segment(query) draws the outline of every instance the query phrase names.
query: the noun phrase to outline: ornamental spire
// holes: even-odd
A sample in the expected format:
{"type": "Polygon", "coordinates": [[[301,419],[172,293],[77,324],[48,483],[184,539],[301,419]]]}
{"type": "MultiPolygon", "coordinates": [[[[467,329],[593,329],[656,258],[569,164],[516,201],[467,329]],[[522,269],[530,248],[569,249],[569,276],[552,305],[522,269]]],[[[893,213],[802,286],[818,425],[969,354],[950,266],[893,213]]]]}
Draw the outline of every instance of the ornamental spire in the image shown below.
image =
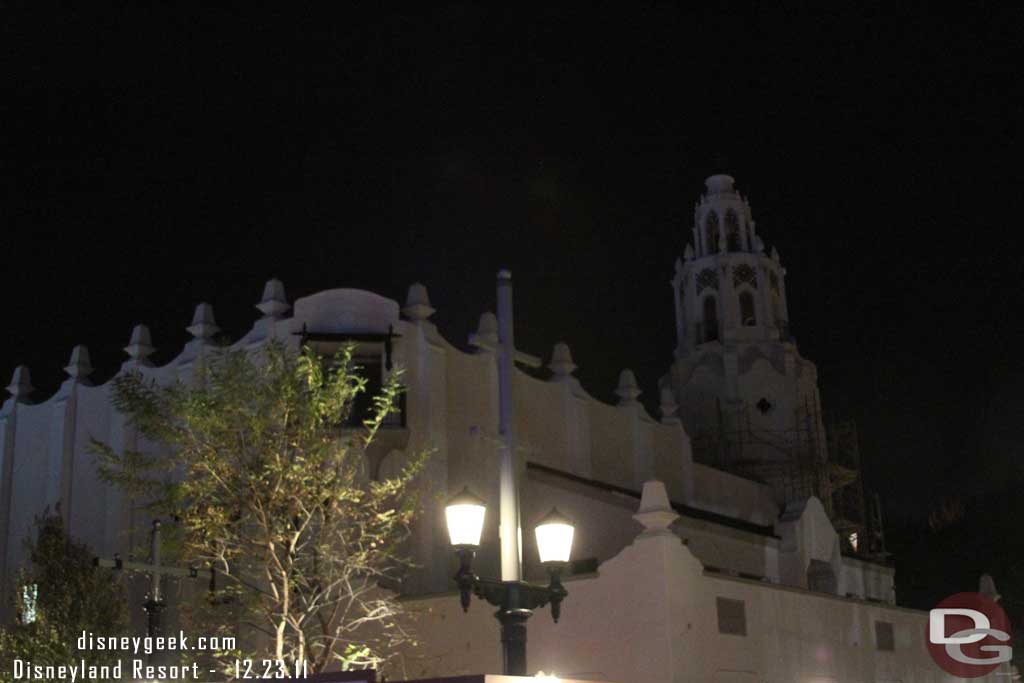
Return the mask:
{"type": "Polygon", "coordinates": [[[552,381],[562,381],[569,378],[577,367],[573,360],[569,346],[564,342],[559,342],[554,345],[552,353],[552,357],[548,367],[553,373],[552,381]]]}
{"type": "Polygon", "coordinates": [[[676,415],[678,409],[678,405],[670,386],[663,386],[660,392],[660,402],[661,422],[665,424],[677,423],[679,421],[676,415]]]}
{"type": "Polygon", "coordinates": [[[74,380],[85,381],[89,375],[93,372],[87,347],[83,345],[76,345],[72,351],[68,365],[64,367],[64,371],[74,380]]]}
{"type": "Polygon", "coordinates": [[[31,383],[29,367],[25,365],[20,365],[15,368],[10,384],[6,388],[8,392],[18,401],[22,401],[35,390],[31,383]]]}
{"type": "MultiPolygon", "coordinates": [[[[282,317],[291,307],[288,303],[282,281],[275,277],[266,282],[260,302],[256,304],[256,308],[263,313],[264,318],[278,319],[282,317]]],[[[212,309],[211,311],[211,321],[212,319],[212,309]]]]}
{"type": "Polygon", "coordinates": [[[213,307],[208,303],[203,302],[197,305],[191,324],[186,328],[196,339],[203,340],[207,340],[217,333],[220,328],[216,324],[214,317],[213,307]]]}
{"type": "Polygon", "coordinates": [[[156,349],[152,346],[150,332],[146,325],[140,324],[134,327],[131,333],[129,344],[124,349],[125,353],[134,361],[145,364],[149,355],[156,349]]]}
{"type": "Polygon", "coordinates": [[[407,292],[407,296],[405,304],[401,310],[404,315],[409,319],[416,322],[423,321],[429,318],[436,310],[431,306],[427,289],[421,282],[411,284],[407,292]]]}
{"type": "Polygon", "coordinates": [[[643,485],[640,507],[633,518],[644,526],[643,536],[672,534],[668,527],[680,517],[672,508],[664,483],[657,480],[648,480],[643,485]]]}
{"type": "Polygon", "coordinates": [[[494,313],[488,311],[481,314],[475,336],[482,343],[477,345],[486,348],[493,348],[497,346],[498,340],[498,323],[497,318],[494,313]]]}
{"type": "Polygon", "coordinates": [[[629,369],[624,369],[620,374],[617,388],[615,392],[619,397],[618,406],[626,406],[637,405],[637,399],[642,393],[638,386],[634,373],[629,369]]]}

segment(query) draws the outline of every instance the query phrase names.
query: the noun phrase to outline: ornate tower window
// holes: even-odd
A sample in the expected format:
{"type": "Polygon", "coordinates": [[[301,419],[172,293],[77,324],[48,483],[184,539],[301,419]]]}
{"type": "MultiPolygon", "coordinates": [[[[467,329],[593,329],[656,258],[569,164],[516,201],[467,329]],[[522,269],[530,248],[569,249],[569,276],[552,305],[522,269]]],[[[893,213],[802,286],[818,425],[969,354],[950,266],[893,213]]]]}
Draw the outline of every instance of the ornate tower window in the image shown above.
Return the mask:
{"type": "Polygon", "coordinates": [[[744,291],[739,294],[739,304],[741,323],[745,326],[752,326],[756,325],[756,316],[754,300],[752,294],[748,291],[744,291]]]}
{"type": "Polygon", "coordinates": [[[707,253],[718,253],[720,249],[719,246],[719,221],[717,213],[710,211],[705,222],[705,244],[707,249],[707,253]]]}
{"type": "Polygon", "coordinates": [[[706,342],[718,340],[719,336],[717,314],[717,304],[715,296],[709,296],[704,299],[703,304],[702,342],[706,342]]]}
{"type": "Polygon", "coordinates": [[[707,288],[713,289],[717,291],[719,283],[717,271],[710,269],[704,269],[697,275],[696,282],[696,292],[699,296],[703,290],[707,288]]]}
{"type": "Polygon", "coordinates": [[[733,270],[733,285],[736,289],[742,284],[747,284],[756,289],[758,285],[756,272],[753,267],[748,264],[738,264],[733,270]]]}
{"type": "Polygon", "coordinates": [[[725,213],[725,222],[727,246],[727,251],[732,252],[741,251],[742,247],[741,243],[739,219],[734,210],[730,209],[725,213]]]}
{"type": "Polygon", "coordinates": [[[779,279],[777,275],[772,269],[768,271],[771,296],[772,309],[776,321],[783,321],[783,316],[780,287],[779,279]]]}

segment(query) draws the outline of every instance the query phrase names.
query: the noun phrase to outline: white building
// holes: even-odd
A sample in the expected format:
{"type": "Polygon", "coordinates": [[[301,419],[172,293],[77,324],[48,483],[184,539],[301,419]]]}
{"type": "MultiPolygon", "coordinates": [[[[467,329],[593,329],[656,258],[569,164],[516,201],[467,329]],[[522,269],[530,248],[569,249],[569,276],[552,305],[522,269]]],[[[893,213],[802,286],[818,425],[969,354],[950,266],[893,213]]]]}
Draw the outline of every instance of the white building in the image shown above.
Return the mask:
{"type": "MultiPolygon", "coordinates": [[[[845,526],[839,535],[829,516],[834,486],[824,440],[791,436],[823,429],[814,365],[801,357],[788,331],[784,270],[774,249],[767,256],[746,204],[728,176],[712,176],[696,212],[693,241],[672,280],[678,340],[674,361],[660,386],[661,414],[652,417],[637,400],[641,391],[629,369],[620,375],[615,406],[594,399],[576,379],[568,345],[553,344],[546,380],[519,369],[513,380],[519,450],[526,575],[541,576],[528,530],[553,504],[578,522],[573,558],[581,561],[556,632],[545,614],[531,619],[531,667],[569,674],[597,672],[614,680],[685,680],[940,680],[923,647],[924,615],[894,607],[893,568],[854,553],[845,526]],[[726,457],[712,465],[695,459],[690,436],[718,430],[717,453],[726,457]],[[641,490],[645,509],[678,516],[670,532],[656,515],[639,518],[649,531],[637,538],[641,490]],[[787,477],[809,471],[814,475],[812,489],[788,486],[787,477]]],[[[498,497],[496,319],[484,312],[467,352],[450,343],[429,320],[434,311],[422,284],[411,285],[404,305],[365,290],[326,290],[288,305],[281,282],[270,280],[257,306],[261,316],[235,347],[252,347],[272,338],[329,352],[345,341],[358,342],[357,354],[375,380],[395,366],[405,367],[408,388],[400,418],[393,419],[367,457],[372,474],[399,468],[404,452],[434,449],[423,476],[425,510],[414,537],[416,560],[425,567],[405,587],[434,615],[422,652],[451,653],[442,659],[419,658],[418,675],[498,668],[497,627],[485,606],[445,618],[458,601],[449,594],[453,563],[442,514],[446,495],[467,485],[496,509],[498,497]]],[[[133,535],[147,533],[148,523],[122,494],[98,481],[88,442],[92,436],[120,448],[148,448],[110,405],[110,383],[93,387],[87,350],[76,346],[57,394],[34,403],[28,368],[16,369],[0,414],[0,547],[4,586],[24,559],[21,544],[36,514],[59,503],[70,532],[104,555],[127,554],[133,535]]],[[[161,381],[188,376],[208,351],[217,328],[211,306],[200,304],[188,329],[195,338],[168,364],[155,368],[146,359],[154,350],[145,326],[133,329],[124,366],[161,381]]],[[[498,576],[497,514],[489,514],[476,571],[498,576]]]]}

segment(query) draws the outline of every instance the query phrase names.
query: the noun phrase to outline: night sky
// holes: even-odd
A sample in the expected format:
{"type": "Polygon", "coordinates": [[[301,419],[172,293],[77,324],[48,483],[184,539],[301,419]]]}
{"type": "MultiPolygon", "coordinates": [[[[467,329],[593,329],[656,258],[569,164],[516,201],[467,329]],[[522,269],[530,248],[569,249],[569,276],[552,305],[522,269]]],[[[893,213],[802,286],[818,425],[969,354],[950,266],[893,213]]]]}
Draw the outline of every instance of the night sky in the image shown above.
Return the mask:
{"type": "Polygon", "coordinates": [[[508,266],[515,276],[518,346],[545,359],[559,339],[570,343],[584,387],[609,400],[621,368],[633,368],[652,408],[675,342],[669,278],[690,234],[694,205],[709,174],[728,171],[751,202],[760,235],[779,250],[786,268],[791,323],[803,355],[818,364],[825,411],[858,420],[868,486],[883,496],[898,566],[950,561],[928,586],[913,583],[919,571],[903,571],[901,594],[918,600],[971,587],[979,572],[999,565],[1007,582],[1022,560],[992,535],[993,518],[1018,520],[1024,377],[1017,355],[1024,337],[1020,255],[1023,12],[979,4],[942,15],[933,7],[903,12],[697,12],[630,2],[617,9],[491,9],[466,3],[430,12],[377,15],[343,4],[333,16],[212,10],[187,15],[167,8],[105,14],[3,9],[0,36],[4,86],[0,100],[0,229],[3,235],[5,324],[0,349],[3,380],[19,362],[30,366],[40,399],[55,391],[72,346],[87,344],[100,382],[117,371],[133,324],[148,323],[162,364],[179,352],[195,303],[209,301],[230,338],[248,330],[265,280],[282,278],[291,299],[335,286],[369,289],[401,301],[414,280],[428,285],[441,332],[459,347],[494,300],[494,272],[508,266]],[[922,522],[942,499],[961,499],[967,512],[954,531],[977,541],[954,559],[920,540],[939,537],[922,522]]]}

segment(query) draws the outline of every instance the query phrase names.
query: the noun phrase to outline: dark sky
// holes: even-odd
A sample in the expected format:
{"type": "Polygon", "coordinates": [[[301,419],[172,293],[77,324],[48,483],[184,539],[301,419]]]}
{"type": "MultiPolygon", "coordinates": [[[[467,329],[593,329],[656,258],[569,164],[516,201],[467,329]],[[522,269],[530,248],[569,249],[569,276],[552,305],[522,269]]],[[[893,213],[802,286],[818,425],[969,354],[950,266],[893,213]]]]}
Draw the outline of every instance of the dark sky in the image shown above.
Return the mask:
{"type": "Polygon", "coordinates": [[[0,113],[5,330],[0,347],[0,373],[27,362],[42,396],[54,391],[72,345],[88,344],[100,380],[116,371],[132,324],[148,323],[163,362],[179,350],[195,303],[208,300],[233,338],[248,330],[264,280],[280,276],[292,298],[341,285],[370,289],[400,300],[416,279],[428,285],[442,332],[459,346],[494,299],[494,271],[509,266],[516,277],[518,345],[545,358],[560,338],[572,346],[585,388],[608,399],[620,368],[633,367],[650,401],[675,345],[668,278],[689,234],[694,204],[709,173],[727,170],[750,199],[761,236],[780,250],[786,268],[791,320],[803,354],[818,363],[826,411],[858,419],[869,485],[881,492],[893,519],[922,517],[934,498],[1003,481],[1020,457],[1024,378],[1016,358],[1022,340],[1020,138],[1023,13],[982,3],[942,15],[933,7],[901,12],[706,12],[630,3],[598,10],[490,8],[464,4],[429,12],[374,15],[346,3],[333,16],[215,10],[186,15],[167,8],[111,13],[4,9],[0,38],[4,84],[0,113]]]}

